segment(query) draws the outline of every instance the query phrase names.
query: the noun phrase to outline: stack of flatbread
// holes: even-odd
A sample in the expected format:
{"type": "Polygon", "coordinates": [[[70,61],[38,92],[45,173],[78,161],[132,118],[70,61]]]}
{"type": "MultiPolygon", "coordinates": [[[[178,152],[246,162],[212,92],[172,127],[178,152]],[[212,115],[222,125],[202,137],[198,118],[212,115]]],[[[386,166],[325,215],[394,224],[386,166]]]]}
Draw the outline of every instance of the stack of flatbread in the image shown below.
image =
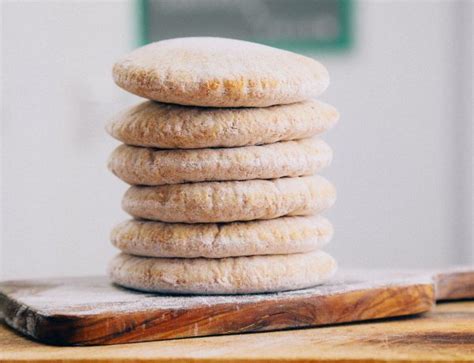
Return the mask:
{"type": "Polygon", "coordinates": [[[165,40],[135,50],[113,65],[114,82],[124,89],[149,100],[124,111],[108,122],[107,131],[123,143],[112,152],[108,166],[113,173],[131,186],[123,197],[122,206],[133,218],[116,226],[111,233],[112,244],[122,251],[109,265],[109,274],[113,282],[126,287],[145,291],[192,294],[233,294],[271,292],[306,288],[325,282],[335,271],[337,265],[331,256],[319,249],[332,238],[333,226],[320,213],[333,205],[336,195],[335,187],[327,180],[316,174],[331,163],[332,149],[317,136],[332,127],[340,116],[335,108],[316,99],[329,85],[329,73],[320,63],[308,57],[258,44],[230,39],[200,37],[165,40]]]}

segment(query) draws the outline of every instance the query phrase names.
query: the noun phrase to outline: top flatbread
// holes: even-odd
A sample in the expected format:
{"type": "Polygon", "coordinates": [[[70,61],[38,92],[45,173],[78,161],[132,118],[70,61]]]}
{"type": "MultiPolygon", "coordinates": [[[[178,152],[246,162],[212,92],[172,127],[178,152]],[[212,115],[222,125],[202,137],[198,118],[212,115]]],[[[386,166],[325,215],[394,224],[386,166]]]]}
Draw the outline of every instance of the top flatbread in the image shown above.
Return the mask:
{"type": "Polygon", "coordinates": [[[265,107],[278,104],[287,104],[302,101],[319,95],[329,86],[329,75],[326,69],[314,59],[287,51],[249,42],[231,39],[207,37],[189,37],[172,39],[156,42],[135,50],[117,62],[113,68],[113,76],[116,83],[122,88],[134,94],[153,100],[184,105],[219,107],[265,107]]]}

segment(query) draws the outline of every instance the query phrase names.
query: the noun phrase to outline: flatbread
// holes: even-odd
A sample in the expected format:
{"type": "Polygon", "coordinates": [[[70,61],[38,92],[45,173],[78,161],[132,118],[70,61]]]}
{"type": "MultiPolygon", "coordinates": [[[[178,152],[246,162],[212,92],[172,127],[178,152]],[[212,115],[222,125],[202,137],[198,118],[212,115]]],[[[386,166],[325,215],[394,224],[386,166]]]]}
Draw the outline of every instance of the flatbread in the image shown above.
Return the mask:
{"type": "Polygon", "coordinates": [[[261,108],[208,108],[172,105],[149,101],[143,102],[119,113],[108,122],[106,128],[110,135],[126,144],[160,148],[183,149],[215,147],[229,147],[266,144],[280,141],[293,140],[311,137],[326,131],[333,127],[339,119],[339,113],[333,106],[316,100],[311,100],[298,103],[261,108]]]}
{"type": "Polygon", "coordinates": [[[325,142],[319,139],[302,139],[304,140],[280,142],[266,145],[231,148],[214,148],[187,150],[163,150],[123,145],[116,148],[109,158],[108,167],[114,174],[127,183],[134,185],[160,185],[193,182],[262,179],[269,179],[312,175],[329,165],[332,159],[332,150],[325,142]]]}
{"type": "Polygon", "coordinates": [[[122,201],[122,206],[124,210],[134,217],[167,222],[200,223],[243,221],[261,219],[270,219],[288,215],[309,215],[320,212],[330,207],[335,202],[336,194],[334,186],[324,178],[319,176],[284,178],[270,180],[259,180],[193,183],[167,185],[150,187],[140,186],[133,186],[128,189],[122,201]]]}
{"type": "Polygon", "coordinates": [[[114,258],[109,266],[109,275],[112,281],[122,286],[139,290],[153,292],[179,294],[236,294],[259,293],[293,290],[311,287],[323,283],[333,275],[337,268],[335,260],[325,252],[317,251],[304,254],[276,255],[225,258],[221,259],[207,259],[203,258],[189,259],[156,258],[138,257],[125,254],[121,254],[114,258]]]}
{"type": "Polygon", "coordinates": [[[329,75],[326,69],[314,59],[286,51],[255,43],[231,39],[207,37],[191,37],[165,40],[150,44],[135,50],[117,62],[113,68],[113,76],[117,85],[129,92],[150,99],[167,103],[186,105],[221,107],[265,107],[278,104],[286,104],[303,101],[320,95],[329,85],[329,75]]]}
{"type": "Polygon", "coordinates": [[[200,224],[165,223],[156,221],[134,220],[128,220],[117,225],[111,233],[111,241],[113,245],[128,254],[147,257],[214,258],[259,255],[300,253],[309,252],[320,248],[329,242],[333,234],[333,227],[327,219],[321,216],[313,216],[303,217],[295,216],[267,220],[218,224],[211,223],[200,224]]]}

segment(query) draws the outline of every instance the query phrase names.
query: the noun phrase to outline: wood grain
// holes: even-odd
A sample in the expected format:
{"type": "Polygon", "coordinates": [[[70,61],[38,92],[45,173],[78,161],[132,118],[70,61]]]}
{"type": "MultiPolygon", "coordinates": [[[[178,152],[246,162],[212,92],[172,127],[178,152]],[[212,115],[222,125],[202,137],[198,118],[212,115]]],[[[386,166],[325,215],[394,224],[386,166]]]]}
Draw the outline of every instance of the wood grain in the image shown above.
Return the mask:
{"type": "Polygon", "coordinates": [[[438,272],[434,274],[435,278],[436,292],[436,300],[470,299],[474,299],[474,268],[462,267],[454,268],[449,270],[438,272]]]}
{"type": "Polygon", "coordinates": [[[169,296],[136,292],[111,285],[106,278],[80,278],[5,282],[0,285],[0,311],[8,325],[37,340],[55,345],[87,345],[110,344],[223,334],[255,332],[349,322],[421,313],[430,310],[434,302],[434,285],[431,277],[399,273],[386,273],[375,271],[342,273],[329,284],[311,289],[272,294],[229,296],[169,296]]]}
{"type": "Polygon", "coordinates": [[[0,324],[0,361],[5,362],[59,362],[127,362],[140,360],[142,362],[213,362],[330,362],[334,363],[361,362],[474,362],[474,301],[437,304],[433,311],[413,317],[387,319],[380,321],[305,329],[253,334],[245,334],[116,345],[117,346],[61,347],[43,345],[20,336],[10,329],[0,324]]]}

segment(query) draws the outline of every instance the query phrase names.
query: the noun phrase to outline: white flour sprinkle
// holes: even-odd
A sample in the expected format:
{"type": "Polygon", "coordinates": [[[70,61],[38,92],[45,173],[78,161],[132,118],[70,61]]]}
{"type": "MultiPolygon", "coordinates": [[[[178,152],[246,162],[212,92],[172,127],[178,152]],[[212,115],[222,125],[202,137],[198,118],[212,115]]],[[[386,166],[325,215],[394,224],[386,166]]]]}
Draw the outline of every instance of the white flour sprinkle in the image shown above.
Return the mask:
{"type": "Polygon", "coordinates": [[[233,304],[237,310],[243,304],[306,297],[332,295],[351,291],[398,285],[403,286],[414,284],[421,284],[432,283],[433,279],[431,274],[424,274],[409,272],[405,273],[381,271],[347,271],[339,273],[327,284],[308,289],[277,293],[249,295],[191,296],[163,295],[138,292],[121,288],[111,284],[106,277],[90,277],[57,279],[17,282],[7,282],[0,284],[0,291],[23,305],[31,307],[42,314],[71,314],[84,316],[105,313],[122,313],[151,310],[168,309],[186,309],[204,305],[209,306],[220,304],[233,304]]]}

